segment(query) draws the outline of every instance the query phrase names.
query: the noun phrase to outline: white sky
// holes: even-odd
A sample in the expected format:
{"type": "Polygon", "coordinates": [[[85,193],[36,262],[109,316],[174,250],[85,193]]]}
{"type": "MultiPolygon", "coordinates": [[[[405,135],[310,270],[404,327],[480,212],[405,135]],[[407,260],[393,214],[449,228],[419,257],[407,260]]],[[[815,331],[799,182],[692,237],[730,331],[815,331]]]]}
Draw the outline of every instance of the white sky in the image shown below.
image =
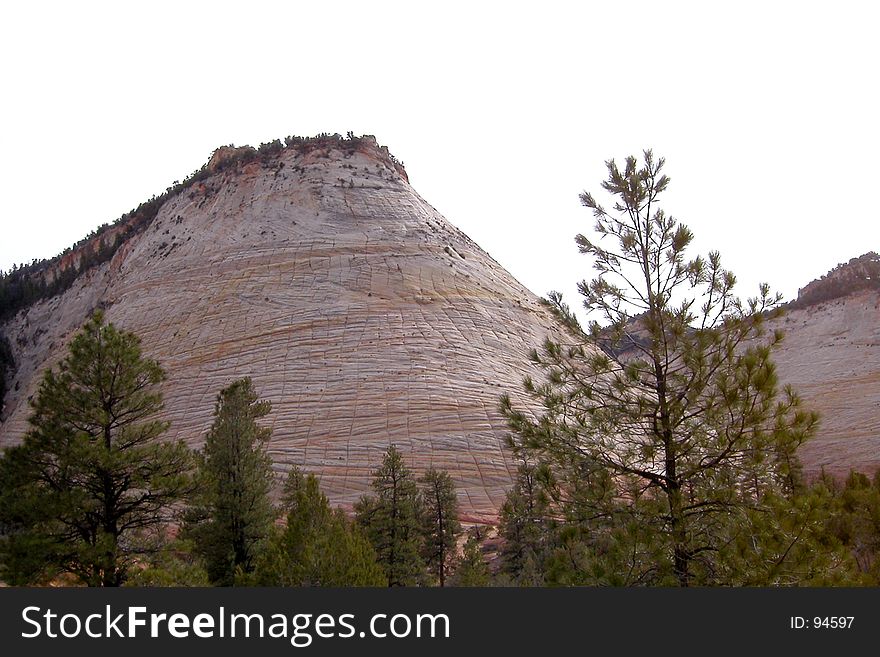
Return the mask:
{"type": "Polygon", "coordinates": [[[341,133],[373,134],[405,163],[414,189],[537,294],[560,288],[576,306],[575,281],[593,274],[590,261],[576,251],[573,235],[591,230],[593,218],[577,199],[584,188],[600,193],[605,161],[649,148],[666,157],[671,183],[664,207],[697,234],[691,255],[717,248],[741,282],[740,295],[752,294],[764,279],[790,299],[801,286],[842,261],[880,247],[880,217],[874,197],[880,176],[879,2],[531,2],[250,2],[3,3],[0,13],[0,193],[0,268],[51,256],[200,167],[218,145],[262,142],[292,134],[341,133]]]}

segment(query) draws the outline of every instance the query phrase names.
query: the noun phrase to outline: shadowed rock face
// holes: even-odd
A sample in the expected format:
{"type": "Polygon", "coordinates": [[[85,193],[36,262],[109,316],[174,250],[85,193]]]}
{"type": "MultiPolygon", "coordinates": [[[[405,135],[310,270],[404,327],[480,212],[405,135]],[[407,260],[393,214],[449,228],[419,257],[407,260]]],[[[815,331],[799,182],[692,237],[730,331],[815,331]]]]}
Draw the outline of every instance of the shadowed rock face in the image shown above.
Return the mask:
{"type": "Polygon", "coordinates": [[[33,305],[0,327],[10,341],[18,367],[10,383],[0,431],[0,446],[18,442],[27,427],[28,398],[36,392],[41,371],[65,355],[67,342],[94,308],[105,307],[108,320],[141,336],[146,354],[159,360],[169,376],[163,390],[171,438],[181,438],[194,447],[202,444],[219,390],[237,377],[251,376],[260,395],[272,402],[270,452],[280,472],[294,463],[320,475],[322,486],[334,503],[350,506],[370,485],[370,473],[389,444],[395,443],[418,473],[430,466],[449,470],[458,487],[461,505],[468,520],[492,520],[515,471],[504,443],[507,428],[497,409],[499,394],[509,391],[518,405],[528,405],[518,392],[529,369],[527,354],[549,334],[553,322],[536,297],[415,193],[401,168],[382,149],[367,147],[352,152],[335,149],[284,150],[268,163],[255,162],[223,170],[167,201],[149,227],[123,244],[111,261],[82,274],[66,293],[33,305]]]}

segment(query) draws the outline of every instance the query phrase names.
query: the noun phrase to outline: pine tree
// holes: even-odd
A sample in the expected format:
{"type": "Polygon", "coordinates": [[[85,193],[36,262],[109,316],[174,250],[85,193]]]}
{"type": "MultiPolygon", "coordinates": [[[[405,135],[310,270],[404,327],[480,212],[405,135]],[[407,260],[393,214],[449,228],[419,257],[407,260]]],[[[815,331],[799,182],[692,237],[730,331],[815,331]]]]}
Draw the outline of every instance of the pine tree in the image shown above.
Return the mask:
{"type": "Polygon", "coordinates": [[[530,571],[525,575],[531,584],[538,577],[534,572],[540,570],[550,535],[549,506],[547,497],[539,482],[539,471],[537,467],[524,461],[519,467],[514,485],[508,493],[499,513],[499,534],[504,541],[500,553],[503,572],[511,576],[513,580],[519,582],[525,571],[530,571]]]}
{"type": "Polygon", "coordinates": [[[192,452],[182,443],[158,440],[169,424],[157,418],[163,401],[155,386],[164,380],[164,373],[156,361],[143,357],[138,336],[105,323],[103,313],[98,310],[71,341],[68,353],[56,369],[46,370],[33,404],[30,426],[22,444],[7,450],[0,463],[0,519],[6,534],[1,544],[4,580],[10,583],[33,583],[50,579],[59,573],[68,573],[88,586],[118,586],[125,581],[135,563],[157,548],[152,535],[173,518],[176,505],[191,489],[192,452]]]}
{"type": "Polygon", "coordinates": [[[421,494],[421,503],[423,514],[423,525],[424,541],[422,554],[429,571],[436,576],[440,587],[444,587],[448,571],[455,558],[457,538],[461,531],[461,525],[458,518],[458,504],[454,484],[448,473],[430,468],[419,481],[422,485],[421,494]]]}
{"type": "Polygon", "coordinates": [[[254,584],[264,586],[322,586],[339,587],[362,586],[382,586],[386,584],[385,574],[377,562],[375,552],[359,526],[351,522],[340,509],[332,510],[325,495],[320,491],[317,478],[312,474],[304,475],[294,466],[286,479],[282,501],[287,514],[287,526],[282,530],[276,530],[267,548],[258,558],[253,579],[254,584]]]}
{"type": "Polygon", "coordinates": [[[422,540],[421,529],[422,514],[416,481],[404,463],[399,450],[392,444],[385,454],[382,463],[375,472],[372,486],[376,496],[365,496],[360,499],[355,508],[358,523],[363,527],[375,550],[380,564],[384,570],[388,587],[419,585],[425,577],[425,567],[420,554],[422,540]]]}
{"type": "Polygon", "coordinates": [[[168,540],[160,549],[149,555],[147,559],[131,572],[124,586],[131,587],[206,587],[211,584],[202,558],[196,554],[192,541],[178,540],[168,540]]]}
{"type": "Polygon", "coordinates": [[[863,574],[862,581],[873,586],[880,585],[880,469],[874,474],[873,484],[865,474],[852,471],[842,485],[829,476],[824,476],[813,485],[814,491],[824,492],[831,497],[830,508],[826,514],[825,520],[826,532],[829,538],[840,542],[851,552],[858,569],[863,574]]]}
{"type": "Polygon", "coordinates": [[[463,548],[462,556],[457,562],[450,582],[451,586],[460,587],[487,587],[490,582],[490,573],[481,549],[481,536],[478,528],[474,528],[468,532],[468,537],[463,548]]]}
{"type": "Polygon", "coordinates": [[[646,151],[642,166],[631,156],[622,170],[610,160],[604,190],[616,197],[613,212],[606,211],[588,191],[581,194],[581,203],[593,211],[598,241],[577,235],[580,251],[593,257],[598,278],[578,284],[586,310],[594,316],[586,332],[556,292],[547,303],[571,333],[566,341],[549,341],[531,358],[548,375],[543,383],[526,380],[526,389],[544,408],[539,418],[512,407],[509,397],[502,398],[502,410],[514,432],[514,449],[546,462],[556,478],[555,513],[582,530],[593,573],[625,573],[633,582],[677,585],[733,583],[747,569],[751,583],[788,583],[785,565],[798,550],[779,551],[779,564],[765,558],[784,534],[800,546],[811,540],[809,514],[795,515],[802,524],[790,531],[782,525],[793,496],[801,489],[796,449],[813,434],[818,417],[801,409],[799,397],[789,388],[780,390],[771,354],[782,334],[765,335],[765,318],[774,315],[780,298],[762,284],[758,295],[744,303],[733,294],[736,278],[722,267],[719,253],[687,261],[684,254],[694,235],[659,207],[659,198],[670,182],[662,172],[664,161],[646,151]],[[755,548],[740,555],[738,575],[725,566],[729,547],[747,539],[755,548]]]}
{"type": "Polygon", "coordinates": [[[259,426],[257,421],[269,413],[272,407],[268,401],[259,401],[250,378],[242,378],[220,391],[215,408],[214,421],[199,460],[199,492],[188,515],[185,534],[193,539],[198,552],[204,557],[211,582],[221,585],[233,585],[237,574],[251,573],[259,549],[268,537],[276,515],[269,498],[274,476],[266,447],[272,430],[259,426]]]}

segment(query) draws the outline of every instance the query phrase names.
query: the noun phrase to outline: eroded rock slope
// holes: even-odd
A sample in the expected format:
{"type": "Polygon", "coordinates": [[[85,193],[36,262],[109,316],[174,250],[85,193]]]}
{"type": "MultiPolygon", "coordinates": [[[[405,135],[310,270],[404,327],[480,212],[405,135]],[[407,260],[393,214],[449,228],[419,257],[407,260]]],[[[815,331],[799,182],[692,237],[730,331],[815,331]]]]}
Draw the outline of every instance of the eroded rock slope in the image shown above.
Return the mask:
{"type": "Polygon", "coordinates": [[[268,159],[222,168],[235,151],[219,149],[208,168],[215,173],[167,201],[146,230],[126,240],[110,261],[81,274],[67,292],[24,309],[2,327],[17,361],[0,426],[0,446],[17,442],[27,428],[28,398],[36,392],[40,372],[64,355],[68,340],[95,307],[105,307],[108,320],[141,335],[146,352],[159,360],[169,375],[164,394],[171,435],[198,447],[209,425],[217,392],[237,377],[251,375],[261,396],[272,402],[270,452],[280,472],[294,463],[318,474],[332,502],[348,506],[369,488],[370,474],[390,442],[396,443],[417,471],[433,466],[451,471],[467,518],[477,520],[494,518],[515,470],[504,442],[506,427],[496,408],[501,391],[517,394],[529,369],[526,353],[545,339],[553,322],[536,297],[421,198],[408,183],[402,167],[369,139],[356,148],[288,148],[268,159]]]}
{"type": "Polygon", "coordinates": [[[791,384],[802,396],[808,406],[820,412],[821,424],[815,438],[801,448],[801,457],[808,474],[817,475],[823,470],[837,477],[845,477],[852,468],[872,475],[880,466],[880,281],[875,274],[880,271],[880,258],[874,253],[869,253],[840,266],[824,277],[805,286],[784,317],[774,322],[786,335],[775,356],[781,380],[791,384]]]}

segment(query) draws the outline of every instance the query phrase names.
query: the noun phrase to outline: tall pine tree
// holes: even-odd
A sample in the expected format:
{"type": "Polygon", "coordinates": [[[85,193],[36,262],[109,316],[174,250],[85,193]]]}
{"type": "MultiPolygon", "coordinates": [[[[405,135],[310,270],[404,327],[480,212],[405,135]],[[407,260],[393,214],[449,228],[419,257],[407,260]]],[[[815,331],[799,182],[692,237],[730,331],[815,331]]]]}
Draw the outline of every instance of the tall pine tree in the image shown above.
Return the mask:
{"type": "Polygon", "coordinates": [[[558,294],[552,293],[548,304],[570,331],[569,339],[548,342],[531,359],[546,372],[545,382],[526,381],[526,389],[544,408],[539,418],[513,407],[507,396],[501,406],[513,430],[516,449],[548,464],[557,482],[557,515],[581,526],[593,573],[624,573],[639,583],[690,585],[817,581],[826,565],[805,562],[817,550],[799,549],[814,536],[811,512],[800,513],[793,497],[801,490],[796,449],[813,434],[818,417],[803,409],[791,388],[780,388],[771,355],[782,334],[765,334],[765,318],[774,314],[780,298],[762,284],[756,297],[743,302],[734,294],[735,276],[723,268],[718,252],[688,261],[684,255],[694,235],[660,208],[660,198],[670,181],[662,172],[664,161],[646,150],[642,164],[630,156],[621,170],[613,160],[607,163],[608,177],[601,187],[615,198],[609,212],[587,191],[581,195],[582,204],[594,212],[596,238],[576,237],[581,252],[591,256],[599,277],[578,286],[592,320],[586,332],[558,294]],[[752,546],[733,554],[736,545],[752,546]]]}
{"type": "Polygon", "coordinates": [[[449,570],[455,559],[457,538],[461,531],[461,525],[458,518],[458,504],[454,484],[448,472],[430,468],[419,480],[421,487],[421,503],[423,514],[423,555],[426,565],[441,587],[445,586],[449,570]]]}
{"type": "Polygon", "coordinates": [[[44,582],[59,573],[68,573],[87,586],[118,586],[125,581],[134,565],[159,547],[154,540],[159,529],[174,518],[177,503],[191,490],[192,453],[183,443],[158,440],[169,425],[158,418],[163,402],[156,386],[165,379],[159,363],[143,356],[138,336],[105,323],[103,312],[97,311],[70,343],[69,353],[55,369],[46,370],[32,405],[31,426],[21,445],[8,449],[0,462],[0,523],[6,530],[0,545],[3,580],[13,584],[44,582]]]}
{"type": "Polygon", "coordinates": [[[398,449],[392,444],[385,454],[382,463],[375,472],[372,486],[376,496],[363,496],[355,506],[357,520],[364,529],[374,548],[385,574],[388,587],[421,584],[425,577],[425,567],[420,554],[422,542],[421,524],[422,514],[417,484],[412,474],[406,466],[398,449]]]}
{"type": "Polygon", "coordinates": [[[247,574],[253,570],[258,551],[270,534],[275,515],[269,496],[274,478],[266,447],[272,431],[257,423],[272,410],[269,401],[259,401],[250,378],[243,378],[236,381],[220,392],[215,408],[214,421],[199,460],[199,492],[188,515],[185,535],[193,539],[198,552],[204,557],[210,581],[220,585],[234,585],[237,574],[247,574]]]}
{"type": "Polygon", "coordinates": [[[503,539],[501,551],[501,570],[512,578],[517,583],[526,578],[531,585],[539,575],[535,574],[541,570],[550,534],[548,499],[539,481],[539,469],[526,461],[519,465],[514,485],[508,493],[499,513],[499,534],[503,539]]]}

